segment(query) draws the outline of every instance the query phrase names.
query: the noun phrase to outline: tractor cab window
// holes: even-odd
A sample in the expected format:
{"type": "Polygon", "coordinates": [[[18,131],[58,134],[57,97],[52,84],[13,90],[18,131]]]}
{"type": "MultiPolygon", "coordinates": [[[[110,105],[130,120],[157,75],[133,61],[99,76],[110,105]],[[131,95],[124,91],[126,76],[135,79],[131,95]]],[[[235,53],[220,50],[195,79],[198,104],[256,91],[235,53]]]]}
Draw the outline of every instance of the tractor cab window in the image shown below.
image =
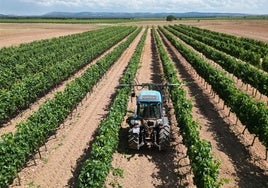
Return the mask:
{"type": "Polygon", "coordinates": [[[161,104],[159,103],[154,102],[152,103],[142,103],[138,104],[137,114],[139,117],[146,118],[161,118],[161,104]]]}

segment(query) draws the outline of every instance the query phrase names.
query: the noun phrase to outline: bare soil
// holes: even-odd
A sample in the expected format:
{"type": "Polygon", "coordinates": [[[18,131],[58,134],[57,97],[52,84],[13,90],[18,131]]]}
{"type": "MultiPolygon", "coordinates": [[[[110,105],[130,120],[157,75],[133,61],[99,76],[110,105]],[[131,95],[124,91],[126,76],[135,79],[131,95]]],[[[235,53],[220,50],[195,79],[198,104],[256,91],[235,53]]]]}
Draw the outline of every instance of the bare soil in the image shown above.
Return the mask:
{"type": "Polygon", "coordinates": [[[0,23],[0,48],[5,47],[18,45],[22,43],[27,43],[31,42],[35,40],[47,39],[49,38],[56,37],[73,34],[95,29],[100,27],[103,25],[89,24],[56,24],[44,23],[46,24],[40,23],[26,23],[28,24],[20,23],[0,23]]]}
{"type": "Polygon", "coordinates": [[[268,42],[268,20],[202,20],[198,22],[192,24],[201,28],[212,30],[219,32],[226,33],[233,35],[235,35],[241,37],[253,38],[254,39],[263,41],[268,42]]]}

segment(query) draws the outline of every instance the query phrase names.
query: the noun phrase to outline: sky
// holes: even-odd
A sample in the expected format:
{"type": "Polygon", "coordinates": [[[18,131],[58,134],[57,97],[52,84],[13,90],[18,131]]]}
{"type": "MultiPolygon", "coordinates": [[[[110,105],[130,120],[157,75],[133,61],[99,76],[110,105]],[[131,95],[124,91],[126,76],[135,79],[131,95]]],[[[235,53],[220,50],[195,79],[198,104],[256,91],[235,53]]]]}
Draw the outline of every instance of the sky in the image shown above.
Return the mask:
{"type": "Polygon", "coordinates": [[[66,12],[127,12],[131,13],[136,12],[148,12],[157,13],[161,12],[170,13],[174,12],[178,13],[189,12],[208,12],[231,13],[263,14],[268,14],[268,0],[134,0],[136,1],[130,0],[0,0],[0,14],[25,15],[42,15],[46,13],[55,11],[66,12]]]}

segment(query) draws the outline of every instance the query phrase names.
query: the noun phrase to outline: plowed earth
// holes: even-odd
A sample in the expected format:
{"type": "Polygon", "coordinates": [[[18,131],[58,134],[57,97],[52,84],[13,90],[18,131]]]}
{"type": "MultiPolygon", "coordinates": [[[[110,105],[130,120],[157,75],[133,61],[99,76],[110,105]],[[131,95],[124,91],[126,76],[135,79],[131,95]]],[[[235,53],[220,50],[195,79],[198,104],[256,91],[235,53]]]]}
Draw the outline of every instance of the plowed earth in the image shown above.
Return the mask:
{"type": "MultiPolygon", "coordinates": [[[[77,110],[73,112],[57,132],[57,133],[48,140],[45,147],[40,148],[41,156],[36,155],[19,174],[19,178],[15,179],[11,187],[76,187],[77,183],[77,176],[82,162],[87,155],[90,144],[94,139],[94,134],[100,121],[104,118],[108,111],[108,107],[115,92],[115,88],[142,34],[141,32],[139,35],[120,58],[103,78],[95,87],[93,92],[83,99],[77,110]]],[[[225,178],[227,181],[223,187],[268,187],[268,163],[265,159],[265,149],[257,140],[252,147],[251,144],[253,136],[248,133],[242,134],[243,127],[239,122],[236,127],[236,118],[234,114],[229,115],[229,108],[223,108],[222,101],[212,95],[210,91],[210,86],[206,87],[202,79],[199,78],[181,55],[163,37],[164,43],[170,56],[176,65],[178,72],[178,77],[186,82],[185,88],[187,91],[188,98],[192,100],[193,106],[193,116],[195,120],[199,122],[201,128],[200,132],[201,138],[205,139],[211,142],[213,155],[221,161],[220,178],[225,178]]],[[[114,154],[113,164],[114,168],[122,170],[122,176],[116,175],[111,173],[108,177],[106,183],[106,187],[195,187],[193,183],[193,178],[186,153],[186,149],[183,145],[172,110],[172,103],[165,103],[172,128],[172,138],[170,149],[165,152],[160,152],[156,149],[152,148],[148,149],[144,148],[139,151],[133,151],[128,149],[127,144],[127,124],[123,121],[120,136],[120,143],[118,151],[114,154]]],[[[154,40],[149,29],[143,51],[141,61],[141,66],[136,77],[136,81],[141,82],[154,82],[158,83],[163,81],[161,63],[158,56],[154,40]]],[[[129,115],[134,111],[135,102],[129,101],[129,115]]],[[[17,42],[27,42],[27,40],[22,40],[17,42]]],[[[268,38],[267,34],[264,38],[268,38]]]]}
{"type": "Polygon", "coordinates": [[[22,43],[28,43],[37,40],[45,39],[67,35],[78,33],[98,28],[100,25],[98,26],[94,24],[60,24],[48,24],[50,23],[42,24],[28,24],[20,23],[22,24],[4,23],[0,23],[0,48],[10,46],[14,46],[18,45],[22,43]]]}

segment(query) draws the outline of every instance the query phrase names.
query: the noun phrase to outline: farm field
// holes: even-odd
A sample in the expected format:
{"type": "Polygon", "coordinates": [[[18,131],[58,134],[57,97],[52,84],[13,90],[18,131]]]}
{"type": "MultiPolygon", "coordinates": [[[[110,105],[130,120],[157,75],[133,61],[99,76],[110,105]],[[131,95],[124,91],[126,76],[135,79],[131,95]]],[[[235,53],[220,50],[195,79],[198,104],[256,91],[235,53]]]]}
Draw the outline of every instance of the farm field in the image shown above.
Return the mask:
{"type": "Polygon", "coordinates": [[[194,23],[182,23],[184,24],[188,24],[197,26],[201,28],[207,29],[230,34],[242,37],[246,37],[264,41],[268,42],[267,32],[268,28],[268,21],[266,20],[201,20],[200,22],[194,23]]]}
{"type": "MultiPolygon", "coordinates": [[[[261,120],[261,128],[256,128],[243,119],[247,118],[240,114],[235,115],[236,109],[228,99],[220,93],[212,78],[203,77],[202,73],[192,62],[204,61],[211,65],[213,72],[228,71],[224,66],[218,65],[217,61],[201,53],[186,37],[175,34],[180,30],[166,22],[155,22],[146,22],[128,23],[123,27],[113,27],[119,31],[114,37],[101,53],[92,53],[87,63],[79,68],[47,91],[27,108],[12,115],[8,121],[1,126],[0,131],[1,135],[13,132],[12,134],[2,138],[0,142],[0,149],[7,157],[9,150],[4,148],[10,143],[15,146],[12,135],[16,141],[16,134],[29,125],[21,123],[28,119],[32,121],[41,121],[47,114],[30,118],[47,104],[46,100],[51,100],[51,107],[58,97],[69,96],[79,97],[68,112],[57,112],[55,116],[48,114],[49,125],[56,121],[56,128],[44,128],[53,130],[36,147],[33,153],[24,159],[26,163],[16,167],[8,167],[19,174],[8,180],[9,187],[80,187],[99,184],[108,187],[199,187],[204,180],[194,178],[202,168],[200,162],[195,162],[196,167],[191,166],[196,154],[189,153],[187,138],[187,132],[181,133],[185,128],[181,124],[176,109],[174,98],[165,103],[171,126],[171,139],[170,148],[166,151],[159,151],[155,148],[149,149],[144,148],[139,151],[129,150],[127,146],[127,134],[128,126],[125,120],[134,110],[136,103],[129,101],[125,104],[127,112],[117,124],[112,126],[120,140],[113,142],[114,146],[99,146],[95,143],[109,143],[113,138],[102,136],[102,123],[116,112],[111,113],[115,108],[111,103],[121,94],[117,87],[127,72],[131,72],[134,80],[143,83],[152,82],[156,83],[167,82],[171,75],[166,73],[165,61],[173,64],[176,78],[184,83],[180,89],[185,91],[185,98],[191,102],[190,116],[200,127],[197,131],[198,139],[203,139],[210,142],[207,154],[212,156],[211,160],[204,157],[213,169],[208,175],[211,179],[211,185],[216,185],[214,181],[223,181],[223,187],[268,187],[268,162],[266,158],[267,139],[262,135],[267,133],[268,122],[267,99],[266,87],[260,87],[259,91],[240,80],[238,75],[230,73],[223,73],[229,78],[233,79],[235,94],[242,92],[244,98],[254,105],[262,107],[255,112],[261,120]],[[86,89],[81,89],[97,71],[99,77],[86,89]],[[181,46],[197,56],[190,61],[187,55],[188,51],[178,50],[181,46]],[[127,71],[132,61],[137,63],[137,72],[127,71]],[[101,165],[95,169],[90,162],[91,157],[101,165]],[[217,178],[217,164],[214,160],[220,161],[217,178]],[[104,152],[107,148],[110,154],[104,155],[102,147],[104,152]],[[91,69],[96,71],[87,73],[91,69]],[[129,27],[130,24],[138,27],[129,27]],[[57,121],[57,116],[62,118],[57,121]],[[163,47],[161,52],[161,43],[163,47]]],[[[27,24],[18,26],[32,29],[22,29],[21,35],[16,30],[17,24],[1,24],[1,47],[6,47],[41,39],[54,37],[103,28],[103,24],[86,25],[78,24],[73,25],[55,24],[27,24]],[[21,36],[16,41],[15,35],[21,36]]],[[[191,21],[172,21],[172,25],[177,24],[194,25],[198,27],[245,37],[268,41],[268,21],[221,21],[211,20],[191,21]]],[[[250,65],[253,70],[268,80],[267,72],[250,65]]],[[[57,108],[65,102],[55,102],[57,108]]],[[[86,48],[98,48],[93,45],[86,48]]],[[[69,106],[71,100],[64,105],[69,106]]],[[[13,155],[21,155],[24,151],[13,155]]],[[[203,153],[199,149],[196,153],[203,153]]],[[[6,185],[1,181],[0,185],[6,185]]],[[[3,165],[5,160],[2,156],[3,165]]]]}
{"type": "MultiPolygon", "coordinates": [[[[89,24],[77,24],[39,23],[0,23],[0,48],[9,46],[14,45],[18,45],[22,43],[30,42],[36,40],[44,39],[82,32],[94,29],[105,26],[108,26],[112,24],[101,23],[89,24]]],[[[201,28],[209,29],[214,30],[220,32],[232,34],[238,36],[247,37],[268,42],[268,20],[200,20],[202,21],[194,20],[180,20],[169,22],[158,20],[160,21],[143,21],[128,23],[121,23],[121,25],[129,25],[146,26],[176,24],[187,24],[197,26],[201,28]]]]}
{"type": "Polygon", "coordinates": [[[62,36],[72,34],[79,33],[101,27],[94,24],[74,24],[76,25],[71,24],[67,24],[33,23],[0,23],[0,48],[14,45],[18,45],[22,43],[26,43],[31,42],[35,40],[47,39],[49,38],[62,36]]]}
{"type": "Polygon", "coordinates": [[[157,25],[180,24],[191,25],[206,29],[208,29],[216,31],[230,34],[241,37],[246,37],[264,41],[268,42],[268,20],[219,20],[215,19],[209,20],[198,19],[194,20],[185,20],[181,19],[183,20],[175,20],[171,22],[161,21],[144,21],[131,23],[131,24],[135,24],[140,26],[143,25],[151,25],[149,26],[157,25]]]}

